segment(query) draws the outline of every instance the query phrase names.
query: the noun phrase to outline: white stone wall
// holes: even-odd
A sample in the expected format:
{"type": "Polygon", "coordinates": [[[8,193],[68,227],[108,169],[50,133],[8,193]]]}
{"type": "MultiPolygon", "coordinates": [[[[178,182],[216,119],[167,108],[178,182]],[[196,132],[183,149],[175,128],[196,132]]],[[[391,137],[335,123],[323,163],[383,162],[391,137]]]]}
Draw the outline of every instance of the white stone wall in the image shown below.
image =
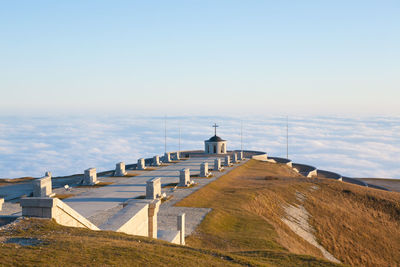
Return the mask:
{"type": "Polygon", "coordinates": [[[99,230],[99,228],[97,227],[73,209],[66,204],[60,200],[56,198],[40,197],[34,197],[30,198],[23,198],[19,201],[22,208],[22,216],[30,217],[34,217],[54,219],[58,223],[65,226],[76,227],[80,227],[87,228],[93,230],[99,230]]]}
{"type": "Polygon", "coordinates": [[[0,212],[2,209],[2,207],[4,203],[4,198],[0,198],[0,212]]]}

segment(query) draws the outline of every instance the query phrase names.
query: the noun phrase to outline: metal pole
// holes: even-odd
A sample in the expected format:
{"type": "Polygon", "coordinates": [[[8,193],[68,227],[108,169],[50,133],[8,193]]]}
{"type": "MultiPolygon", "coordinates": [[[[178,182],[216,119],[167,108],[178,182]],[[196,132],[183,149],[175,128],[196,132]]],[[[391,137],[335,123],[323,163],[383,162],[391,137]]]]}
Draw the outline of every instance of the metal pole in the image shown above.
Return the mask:
{"type": "Polygon", "coordinates": [[[165,115],[164,123],[165,129],[164,128],[165,132],[164,130],[165,144],[165,154],[167,151],[167,124],[166,119],[167,121],[167,116],[165,115]]]}
{"type": "Polygon", "coordinates": [[[179,138],[178,151],[180,155],[181,145],[181,134],[180,121],[179,123],[179,138]]]}
{"type": "Polygon", "coordinates": [[[290,157],[288,157],[289,153],[289,142],[288,138],[289,140],[288,127],[288,117],[287,115],[286,132],[286,140],[287,138],[286,142],[287,140],[286,145],[287,145],[286,149],[287,159],[290,157]]]}
{"type": "Polygon", "coordinates": [[[241,152],[243,152],[243,122],[241,119],[241,152]]]}

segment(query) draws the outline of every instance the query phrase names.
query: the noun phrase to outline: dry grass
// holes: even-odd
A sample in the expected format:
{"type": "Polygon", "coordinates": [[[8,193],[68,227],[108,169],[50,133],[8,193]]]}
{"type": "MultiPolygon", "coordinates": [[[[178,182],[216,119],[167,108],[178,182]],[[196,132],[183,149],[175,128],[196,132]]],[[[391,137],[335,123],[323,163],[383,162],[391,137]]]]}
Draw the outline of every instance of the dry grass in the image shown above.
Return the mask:
{"type": "MultiPolygon", "coordinates": [[[[213,209],[206,217],[193,235],[188,238],[187,243],[192,246],[213,249],[217,249],[227,252],[243,255],[252,255],[257,260],[264,263],[285,265],[286,266],[305,265],[304,256],[292,254],[290,252],[313,255],[317,257],[322,257],[320,251],[306,242],[291,231],[280,219],[282,215],[281,204],[285,199],[295,201],[294,193],[296,189],[289,186],[297,183],[301,189],[308,180],[300,177],[297,173],[283,165],[253,161],[249,162],[237,168],[201,189],[178,203],[179,206],[207,207],[213,209]],[[280,180],[284,183],[279,185],[280,180]]],[[[335,264],[308,256],[308,261],[320,265],[333,265],[335,264]]]]}
{"type": "Polygon", "coordinates": [[[20,178],[11,179],[3,178],[5,179],[0,179],[0,186],[8,185],[13,184],[20,183],[36,179],[32,177],[22,177],[20,178]]]}
{"type": "Polygon", "coordinates": [[[303,204],[311,215],[310,223],[316,230],[315,234],[319,243],[338,259],[347,264],[358,266],[400,266],[400,194],[367,188],[327,179],[311,179],[303,178],[284,165],[250,161],[248,163],[236,169],[181,201],[180,206],[210,207],[214,209],[200,225],[193,236],[186,241],[192,246],[219,249],[236,254],[254,250],[288,251],[294,253],[305,254],[321,257],[321,252],[293,233],[281,220],[284,215],[282,208],[282,203],[301,204],[296,198],[296,192],[301,192],[307,197],[303,204]]]}
{"type": "Polygon", "coordinates": [[[320,243],[342,261],[352,265],[361,266],[400,266],[400,194],[395,192],[389,192],[343,183],[326,180],[318,180],[321,189],[307,195],[306,208],[313,216],[311,222],[317,230],[316,235],[320,243]]]}
{"type": "Polygon", "coordinates": [[[0,230],[0,242],[4,242],[12,238],[17,239],[28,238],[39,243],[33,246],[23,246],[12,243],[0,243],[0,265],[5,266],[167,266],[247,266],[254,265],[250,258],[207,250],[175,245],[157,240],[127,235],[120,233],[104,231],[92,231],[80,228],[73,228],[61,226],[49,220],[31,219],[20,222],[13,230],[0,230]]]}

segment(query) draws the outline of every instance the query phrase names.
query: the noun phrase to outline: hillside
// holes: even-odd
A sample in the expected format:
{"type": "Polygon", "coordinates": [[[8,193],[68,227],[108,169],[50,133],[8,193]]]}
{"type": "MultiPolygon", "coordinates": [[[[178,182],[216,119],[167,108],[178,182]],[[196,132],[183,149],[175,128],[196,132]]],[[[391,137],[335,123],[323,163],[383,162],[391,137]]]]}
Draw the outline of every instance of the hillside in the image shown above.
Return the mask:
{"type": "Polygon", "coordinates": [[[25,219],[7,229],[0,230],[0,265],[11,266],[66,265],[123,266],[163,265],[176,266],[239,266],[335,266],[336,264],[324,259],[324,253],[292,231],[293,219],[288,214],[292,211],[303,211],[302,215],[308,214],[305,224],[310,223],[308,230],[320,245],[343,263],[351,265],[376,266],[400,265],[400,194],[372,189],[325,179],[314,179],[304,178],[285,165],[250,160],[249,162],[237,168],[211,183],[179,202],[178,206],[209,207],[213,209],[206,217],[193,234],[187,238],[187,246],[179,246],[157,240],[132,236],[120,233],[64,227],[50,221],[35,219],[25,219]],[[25,246],[21,243],[27,243],[32,245],[25,246]]]}
{"type": "Polygon", "coordinates": [[[285,207],[289,205],[304,207],[309,214],[309,220],[314,230],[317,241],[332,254],[343,263],[352,265],[375,266],[400,265],[400,194],[395,192],[387,192],[326,179],[312,179],[300,177],[287,166],[255,161],[250,161],[180,202],[181,206],[210,207],[214,209],[198,228],[195,234],[188,238],[187,243],[194,247],[212,248],[238,255],[245,255],[250,257],[264,257],[265,262],[273,262],[270,256],[264,256],[277,251],[285,251],[322,257],[321,252],[294,233],[281,219],[287,216],[285,207]]]}

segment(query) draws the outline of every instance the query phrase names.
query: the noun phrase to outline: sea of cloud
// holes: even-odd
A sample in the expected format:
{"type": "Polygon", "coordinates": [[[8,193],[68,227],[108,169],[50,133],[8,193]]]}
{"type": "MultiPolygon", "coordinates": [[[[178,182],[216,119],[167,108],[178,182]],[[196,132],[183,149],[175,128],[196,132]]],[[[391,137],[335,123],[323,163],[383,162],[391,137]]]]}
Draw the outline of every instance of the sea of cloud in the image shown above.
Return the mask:
{"type": "MultiPolygon", "coordinates": [[[[270,156],[286,157],[286,117],[272,116],[244,117],[240,118],[226,117],[187,116],[183,117],[165,117],[105,116],[45,116],[39,117],[9,116],[0,118],[0,177],[11,178],[27,176],[40,177],[47,171],[51,171],[54,176],[59,176],[80,173],[90,167],[96,167],[98,171],[113,169],[117,162],[135,163],[139,157],[151,157],[157,154],[162,155],[164,151],[165,120],[167,133],[167,151],[173,151],[180,150],[203,149],[203,141],[212,136],[214,129],[210,126],[215,122],[219,124],[218,135],[228,140],[228,149],[246,149],[267,151],[270,156]]],[[[370,117],[366,118],[342,117],[289,117],[289,157],[295,162],[309,164],[322,169],[334,171],[350,177],[377,177],[400,178],[400,117],[370,117]]]]}

